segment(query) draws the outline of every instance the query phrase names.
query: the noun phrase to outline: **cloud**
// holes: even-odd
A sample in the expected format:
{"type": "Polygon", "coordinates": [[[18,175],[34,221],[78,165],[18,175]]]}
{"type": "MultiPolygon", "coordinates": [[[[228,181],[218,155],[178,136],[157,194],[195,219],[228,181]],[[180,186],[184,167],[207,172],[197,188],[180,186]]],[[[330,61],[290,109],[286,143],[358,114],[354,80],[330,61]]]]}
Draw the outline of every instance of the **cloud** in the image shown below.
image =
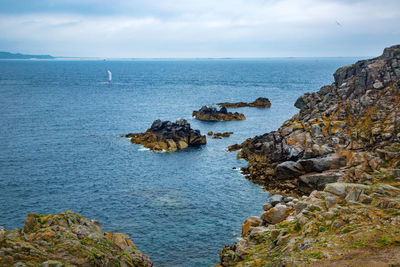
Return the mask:
{"type": "Polygon", "coordinates": [[[383,4],[377,0],[356,1],[334,0],[321,1],[317,0],[227,0],[213,1],[209,0],[197,1],[183,0],[145,1],[102,1],[104,0],[35,1],[29,8],[25,0],[16,3],[6,0],[1,0],[0,5],[7,4],[8,8],[0,9],[0,49],[7,50],[18,49],[22,52],[30,52],[51,53],[55,55],[121,57],[225,57],[282,56],[377,55],[383,47],[400,42],[400,1],[390,0],[383,4]],[[337,20],[343,27],[337,26],[337,20]]]}

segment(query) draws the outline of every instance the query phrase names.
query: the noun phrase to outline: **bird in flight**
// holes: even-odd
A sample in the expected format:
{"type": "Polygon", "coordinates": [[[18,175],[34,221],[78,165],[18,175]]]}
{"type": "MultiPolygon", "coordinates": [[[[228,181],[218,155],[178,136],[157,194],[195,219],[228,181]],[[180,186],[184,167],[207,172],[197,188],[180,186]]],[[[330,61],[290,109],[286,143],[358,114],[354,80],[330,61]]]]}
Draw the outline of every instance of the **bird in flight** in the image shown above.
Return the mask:
{"type": "Polygon", "coordinates": [[[343,26],[336,20],[336,24],[341,27],[343,26]]]}

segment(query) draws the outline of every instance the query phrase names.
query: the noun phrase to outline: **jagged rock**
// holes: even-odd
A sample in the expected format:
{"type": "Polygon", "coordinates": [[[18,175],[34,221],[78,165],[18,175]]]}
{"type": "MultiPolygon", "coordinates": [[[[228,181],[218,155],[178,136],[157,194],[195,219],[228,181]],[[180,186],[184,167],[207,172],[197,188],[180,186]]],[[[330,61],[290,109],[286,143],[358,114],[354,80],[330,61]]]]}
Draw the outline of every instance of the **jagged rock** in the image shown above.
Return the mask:
{"type": "Polygon", "coordinates": [[[131,138],[131,142],[136,144],[140,144],[149,149],[153,151],[160,151],[164,150],[169,152],[190,147],[197,147],[206,144],[206,136],[201,135],[200,131],[191,129],[190,124],[185,120],[178,120],[174,123],[167,121],[163,121],[157,120],[152,123],[150,128],[144,133],[132,134],[128,134],[122,137],[131,138]]]}
{"type": "Polygon", "coordinates": [[[139,251],[131,240],[128,235],[117,233],[105,233],[98,222],[84,217],[71,211],[68,211],[57,215],[42,215],[35,213],[30,213],[26,219],[23,231],[19,229],[8,231],[4,231],[4,239],[0,243],[0,251],[6,252],[0,256],[0,262],[6,266],[118,266],[152,266],[152,262],[146,255],[139,251]]]}
{"type": "Polygon", "coordinates": [[[230,112],[229,113],[225,107],[223,107],[218,111],[216,108],[204,106],[199,110],[197,111],[193,111],[192,116],[196,118],[197,119],[207,121],[225,121],[240,120],[244,120],[246,119],[244,115],[244,114],[239,113],[235,112],[235,113],[230,112]]]}
{"type": "Polygon", "coordinates": [[[221,107],[230,108],[252,107],[263,108],[269,108],[271,107],[271,103],[269,99],[267,98],[260,97],[255,100],[255,101],[248,103],[244,102],[232,103],[227,102],[221,103],[216,104],[221,107]]]}

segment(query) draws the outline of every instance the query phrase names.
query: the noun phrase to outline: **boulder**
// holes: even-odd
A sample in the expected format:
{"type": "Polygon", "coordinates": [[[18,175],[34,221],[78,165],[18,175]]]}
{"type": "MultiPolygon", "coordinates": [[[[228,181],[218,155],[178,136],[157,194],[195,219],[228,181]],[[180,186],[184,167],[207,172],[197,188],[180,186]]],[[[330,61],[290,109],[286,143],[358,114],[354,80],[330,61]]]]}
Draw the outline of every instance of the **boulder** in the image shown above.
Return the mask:
{"type": "Polygon", "coordinates": [[[276,224],[282,221],[289,215],[290,209],[285,205],[281,204],[277,204],[277,205],[269,210],[262,213],[261,218],[263,221],[264,222],[270,224],[276,224]]]}
{"type": "Polygon", "coordinates": [[[268,202],[273,206],[277,206],[276,205],[283,202],[283,199],[282,195],[276,194],[277,195],[273,195],[269,198],[268,202]]]}
{"type": "Polygon", "coordinates": [[[329,170],[331,171],[327,171],[320,173],[309,173],[302,175],[298,178],[298,182],[299,186],[304,188],[305,190],[310,192],[313,190],[323,190],[328,183],[334,183],[343,178],[343,172],[339,170],[329,170]]]}
{"type": "Polygon", "coordinates": [[[297,167],[299,167],[296,162],[292,161],[286,161],[277,165],[275,169],[275,174],[278,179],[287,179],[296,178],[303,174],[303,172],[302,170],[297,167]]]}
{"type": "Polygon", "coordinates": [[[298,163],[303,170],[308,173],[309,172],[321,172],[332,169],[337,169],[346,165],[346,159],[336,154],[331,154],[326,156],[322,157],[306,159],[302,159],[298,161],[298,163]]]}
{"type": "Polygon", "coordinates": [[[341,197],[344,198],[346,197],[347,193],[351,190],[357,189],[364,190],[368,188],[368,186],[361,184],[347,183],[343,183],[337,182],[339,183],[333,183],[327,184],[324,190],[325,191],[341,197]]]}

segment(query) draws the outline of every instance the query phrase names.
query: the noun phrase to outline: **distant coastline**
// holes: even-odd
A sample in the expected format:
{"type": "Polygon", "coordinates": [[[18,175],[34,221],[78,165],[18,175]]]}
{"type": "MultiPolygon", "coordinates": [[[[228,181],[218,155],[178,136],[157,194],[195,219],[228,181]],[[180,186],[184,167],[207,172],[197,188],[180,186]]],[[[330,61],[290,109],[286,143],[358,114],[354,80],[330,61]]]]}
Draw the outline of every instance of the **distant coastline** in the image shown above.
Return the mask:
{"type": "MultiPolygon", "coordinates": [[[[317,60],[327,58],[350,58],[346,56],[320,57],[298,57],[294,56],[288,57],[251,57],[247,58],[235,57],[214,58],[210,57],[176,58],[173,57],[169,58],[162,58],[154,57],[156,58],[136,57],[121,57],[117,58],[111,57],[95,57],[65,56],[39,55],[35,55],[16,53],[4,52],[0,52],[0,60],[5,59],[29,59],[50,60],[48,59],[57,60],[83,60],[106,61],[136,61],[134,60],[143,61],[190,61],[194,60],[198,61],[211,60],[261,60],[265,60],[284,59],[288,60],[297,59],[304,59],[317,60]]],[[[371,58],[373,56],[356,56],[351,58],[355,58],[359,60],[371,58]]]]}
{"type": "Polygon", "coordinates": [[[4,52],[0,52],[0,59],[54,59],[54,57],[50,55],[32,55],[17,53],[4,52]]]}

